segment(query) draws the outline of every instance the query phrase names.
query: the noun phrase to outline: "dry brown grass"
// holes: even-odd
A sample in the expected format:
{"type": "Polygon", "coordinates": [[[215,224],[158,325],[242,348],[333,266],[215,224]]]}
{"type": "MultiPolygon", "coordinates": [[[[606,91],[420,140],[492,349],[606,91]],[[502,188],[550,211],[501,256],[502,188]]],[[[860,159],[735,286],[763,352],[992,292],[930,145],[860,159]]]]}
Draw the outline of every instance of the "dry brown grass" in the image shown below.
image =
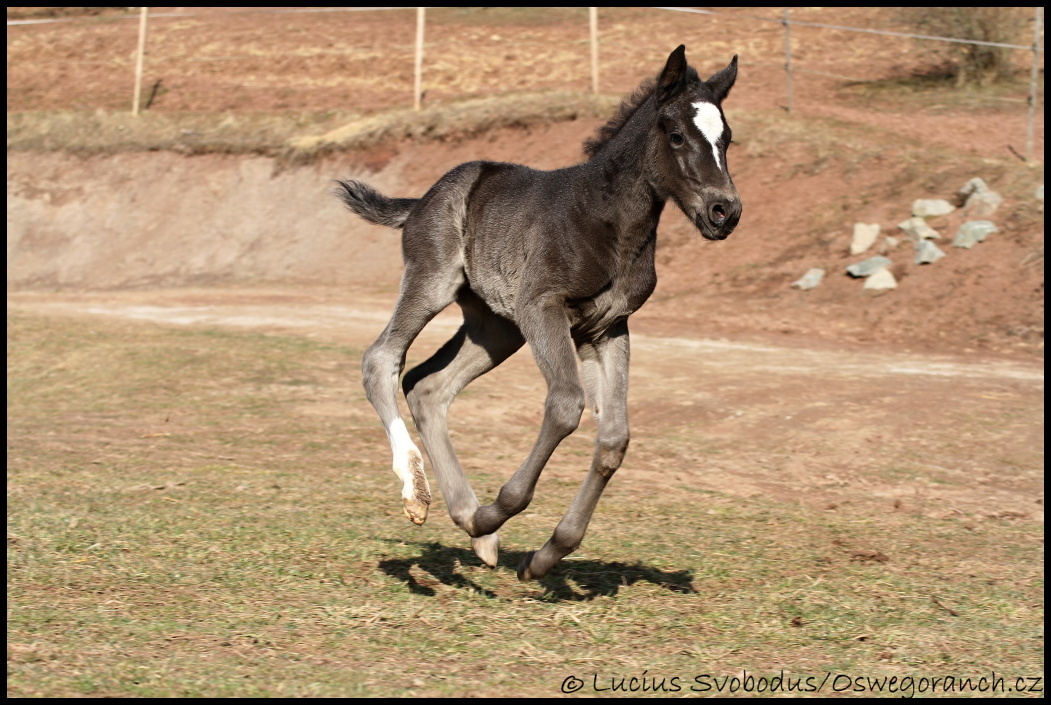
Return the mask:
{"type": "MultiPolygon", "coordinates": [[[[800,689],[819,684],[828,695],[861,678],[908,678],[920,694],[920,678],[1003,676],[1042,676],[1042,535],[1038,526],[1008,517],[865,515],[814,510],[757,497],[746,499],[684,487],[659,494],[628,482],[612,484],[583,548],[540,583],[518,583],[514,568],[522,553],[545,539],[550,517],[575,492],[575,483],[551,478],[526,518],[509,525],[499,568],[482,569],[437,505],[433,522],[411,534],[395,501],[388,472],[347,454],[347,448],[373,444],[377,433],[360,391],[351,384],[357,351],[292,336],[8,313],[8,694],[15,696],[471,696],[551,696],[578,677],[584,694],[746,687],[725,678],[789,676],[800,689]]],[[[665,444],[666,463],[682,463],[693,441],[665,444]]],[[[467,446],[465,464],[485,468],[484,458],[467,446]]],[[[481,486],[495,486],[501,479],[478,469],[481,486]]]]}
{"type": "Polygon", "coordinates": [[[31,151],[61,150],[82,154],[111,154],[129,151],[169,150],[186,155],[216,153],[269,155],[300,163],[331,152],[367,148],[391,139],[446,140],[465,138],[504,127],[529,127],[559,121],[608,116],[615,104],[615,99],[558,92],[487,97],[430,107],[424,110],[397,109],[372,115],[332,111],[306,114],[258,114],[217,116],[213,114],[157,113],[135,117],[123,112],[54,112],[8,113],[8,149],[31,151]]]}

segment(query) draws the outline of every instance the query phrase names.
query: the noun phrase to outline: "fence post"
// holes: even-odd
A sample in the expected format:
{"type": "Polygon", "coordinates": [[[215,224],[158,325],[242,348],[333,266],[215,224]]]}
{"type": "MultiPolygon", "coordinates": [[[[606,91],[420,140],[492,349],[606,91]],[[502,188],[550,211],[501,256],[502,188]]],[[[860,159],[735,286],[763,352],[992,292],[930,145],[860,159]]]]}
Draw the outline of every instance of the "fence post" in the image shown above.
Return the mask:
{"type": "Polygon", "coordinates": [[[599,75],[598,44],[597,7],[589,7],[590,42],[591,46],[592,91],[596,96],[599,91],[599,75]]]}
{"type": "Polygon", "coordinates": [[[1027,132],[1026,143],[1026,162],[1033,162],[1036,102],[1037,98],[1038,66],[1040,53],[1039,46],[1043,25],[1043,15],[1044,7],[1035,7],[1035,19],[1034,36],[1032,49],[1033,55],[1032,60],[1030,86],[1028,101],[1027,132]]]}
{"type": "Polygon", "coordinates": [[[422,104],[422,69],[424,38],[425,16],[425,7],[417,7],[417,23],[416,34],[415,57],[414,106],[417,111],[421,110],[422,104]]]}
{"type": "Polygon", "coordinates": [[[140,18],[135,78],[132,112],[132,116],[138,116],[141,97],[141,87],[143,71],[148,10],[148,7],[140,7],[140,18]]]}
{"type": "Polygon", "coordinates": [[[793,80],[791,62],[791,51],[790,22],[789,18],[790,12],[790,8],[786,7],[783,10],[783,18],[782,23],[784,27],[784,35],[786,83],[787,105],[787,112],[793,113],[793,80]]]}

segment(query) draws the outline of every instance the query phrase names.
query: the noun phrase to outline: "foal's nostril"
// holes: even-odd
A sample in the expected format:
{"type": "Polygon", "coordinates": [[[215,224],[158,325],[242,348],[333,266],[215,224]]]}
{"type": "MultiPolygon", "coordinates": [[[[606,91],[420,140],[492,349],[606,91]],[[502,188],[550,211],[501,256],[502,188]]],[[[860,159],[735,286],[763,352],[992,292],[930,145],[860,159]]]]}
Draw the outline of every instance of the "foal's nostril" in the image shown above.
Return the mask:
{"type": "Polygon", "coordinates": [[[727,219],[727,213],[721,204],[715,204],[711,210],[711,219],[716,225],[720,225],[727,219]]]}

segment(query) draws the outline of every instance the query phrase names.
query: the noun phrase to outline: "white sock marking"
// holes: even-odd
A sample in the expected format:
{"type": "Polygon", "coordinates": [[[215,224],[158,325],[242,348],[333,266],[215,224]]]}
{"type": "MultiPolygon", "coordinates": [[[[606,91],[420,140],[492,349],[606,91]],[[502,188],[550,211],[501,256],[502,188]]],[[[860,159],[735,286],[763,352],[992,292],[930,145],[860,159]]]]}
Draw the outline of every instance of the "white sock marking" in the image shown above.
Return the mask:
{"type": "Polygon", "coordinates": [[[413,478],[411,471],[411,457],[413,453],[418,457],[422,457],[417,446],[413,443],[403,420],[398,417],[390,426],[387,431],[393,454],[393,470],[403,482],[402,494],[405,499],[414,499],[413,478]]]}
{"type": "Polygon", "coordinates": [[[711,145],[714,157],[718,168],[722,169],[721,162],[718,151],[717,143],[723,134],[724,124],[718,106],[704,101],[693,103],[696,112],[694,123],[711,145]]]}

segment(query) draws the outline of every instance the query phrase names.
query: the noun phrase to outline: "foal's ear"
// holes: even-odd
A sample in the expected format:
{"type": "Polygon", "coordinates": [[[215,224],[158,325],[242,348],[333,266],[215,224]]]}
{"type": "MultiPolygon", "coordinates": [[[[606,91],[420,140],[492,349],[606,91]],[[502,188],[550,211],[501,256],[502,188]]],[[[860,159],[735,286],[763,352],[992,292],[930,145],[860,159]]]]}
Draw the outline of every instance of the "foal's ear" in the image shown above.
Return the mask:
{"type": "Polygon", "coordinates": [[[684,45],[680,45],[671,53],[659,78],[657,87],[659,103],[663,103],[678,94],[686,86],[687,66],[684,45]]]}
{"type": "Polygon", "coordinates": [[[706,83],[715,95],[717,102],[721,103],[725,98],[734,84],[737,76],[737,68],[738,56],[734,55],[729,65],[725,68],[710,78],[706,83]]]}

